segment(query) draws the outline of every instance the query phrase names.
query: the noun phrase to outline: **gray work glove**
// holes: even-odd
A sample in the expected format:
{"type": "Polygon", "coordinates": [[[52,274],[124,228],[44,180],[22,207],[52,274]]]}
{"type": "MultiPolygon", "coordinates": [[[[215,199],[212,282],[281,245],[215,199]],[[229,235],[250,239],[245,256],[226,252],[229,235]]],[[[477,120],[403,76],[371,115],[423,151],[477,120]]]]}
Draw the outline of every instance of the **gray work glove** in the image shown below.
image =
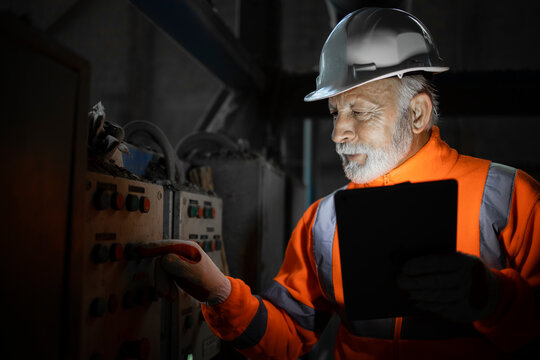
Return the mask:
{"type": "Polygon", "coordinates": [[[231,285],[229,280],[220,270],[196,242],[183,240],[166,240],[158,242],[145,244],[138,248],[138,252],[145,257],[161,256],[156,262],[156,286],[159,294],[173,300],[177,296],[172,279],[181,288],[196,299],[209,305],[213,305],[221,303],[227,299],[231,290],[231,285]],[[164,278],[164,274],[169,275],[164,278]]]}
{"type": "Polygon", "coordinates": [[[458,252],[450,255],[431,255],[414,258],[406,262],[402,268],[402,273],[397,277],[398,286],[418,308],[439,314],[450,320],[462,322],[468,322],[485,318],[493,312],[500,300],[501,284],[498,278],[478,257],[458,252]]]}

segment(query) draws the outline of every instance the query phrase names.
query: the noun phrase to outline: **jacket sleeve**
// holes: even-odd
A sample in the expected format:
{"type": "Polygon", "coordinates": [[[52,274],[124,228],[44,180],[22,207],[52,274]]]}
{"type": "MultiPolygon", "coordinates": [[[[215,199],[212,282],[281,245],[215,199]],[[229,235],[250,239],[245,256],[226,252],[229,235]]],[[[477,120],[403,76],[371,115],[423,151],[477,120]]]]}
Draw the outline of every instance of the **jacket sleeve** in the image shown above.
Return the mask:
{"type": "Polygon", "coordinates": [[[475,322],[475,327],[489,338],[503,350],[508,351],[514,351],[527,344],[540,338],[540,312],[538,307],[539,303],[540,277],[540,185],[527,174],[518,170],[515,180],[508,224],[501,233],[500,240],[502,246],[506,251],[508,267],[502,270],[493,270],[501,281],[502,287],[501,300],[496,310],[489,318],[481,320],[475,322]]]}
{"type": "Polygon", "coordinates": [[[202,312],[208,324],[215,334],[223,340],[231,342],[233,347],[246,356],[253,359],[296,359],[311,349],[320,336],[332,313],[330,304],[323,295],[319,283],[313,257],[311,229],[318,203],[314,203],[306,212],[291,236],[280,271],[269,288],[260,296],[253,296],[249,287],[239,279],[229,278],[231,282],[231,293],[225,302],[214,306],[202,305],[202,312]]]}

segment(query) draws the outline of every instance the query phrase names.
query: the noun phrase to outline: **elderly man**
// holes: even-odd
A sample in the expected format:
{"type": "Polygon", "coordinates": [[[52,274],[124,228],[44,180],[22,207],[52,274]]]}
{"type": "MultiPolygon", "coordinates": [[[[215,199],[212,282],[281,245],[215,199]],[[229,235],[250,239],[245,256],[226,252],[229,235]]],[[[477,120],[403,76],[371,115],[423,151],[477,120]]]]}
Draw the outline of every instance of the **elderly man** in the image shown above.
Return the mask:
{"type": "Polygon", "coordinates": [[[448,70],[442,63],[429,32],[418,19],[400,10],[368,8],[351,13],[339,23],[330,35],[322,51],[317,90],[305,97],[307,101],[328,99],[329,110],[334,122],[332,137],[350,183],[348,189],[447,179],[458,181],[457,252],[451,255],[418,257],[406,262],[396,282],[418,307],[429,312],[432,316],[352,321],[345,315],[338,239],[335,230],[335,215],[332,195],[315,202],[303,215],[291,237],[282,267],[273,284],[261,297],[252,295],[249,287],[240,280],[224,276],[194,243],[182,242],[186,251],[164,256],[160,262],[166,271],[174,275],[184,288],[204,302],[203,314],[214,332],[250,358],[295,359],[313,348],[333,312],[342,317],[333,352],[336,359],[409,359],[502,358],[538,339],[540,332],[539,312],[535,303],[535,292],[540,284],[540,185],[524,172],[488,161],[460,155],[441,140],[437,126],[437,104],[432,89],[423,75],[448,70]]]}

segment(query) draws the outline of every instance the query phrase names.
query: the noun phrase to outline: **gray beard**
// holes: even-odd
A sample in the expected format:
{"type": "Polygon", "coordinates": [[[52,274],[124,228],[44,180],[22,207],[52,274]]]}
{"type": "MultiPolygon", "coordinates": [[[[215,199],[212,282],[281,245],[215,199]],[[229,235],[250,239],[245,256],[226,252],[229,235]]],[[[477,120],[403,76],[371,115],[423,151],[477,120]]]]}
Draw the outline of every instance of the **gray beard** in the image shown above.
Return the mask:
{"type": "Polygon", "coordinates": [[[394,128],[394,132],[391,144],[381,148],[375,148],[366,144],[357,144],[353,145],[348,143],[336,144],[336,151],[342,160],[343,168],[346,176],[351,182],[362,184],[369,183],[377,178],[386,174],[396,167],[409,151],[411,147],[413,136],[412,132],[408,124],[408,115],[406,112],[400,119],[394,128]],[[345,155],[366,154],[365,164],[361,165],[353,161],[349,161],[345,155]]]}

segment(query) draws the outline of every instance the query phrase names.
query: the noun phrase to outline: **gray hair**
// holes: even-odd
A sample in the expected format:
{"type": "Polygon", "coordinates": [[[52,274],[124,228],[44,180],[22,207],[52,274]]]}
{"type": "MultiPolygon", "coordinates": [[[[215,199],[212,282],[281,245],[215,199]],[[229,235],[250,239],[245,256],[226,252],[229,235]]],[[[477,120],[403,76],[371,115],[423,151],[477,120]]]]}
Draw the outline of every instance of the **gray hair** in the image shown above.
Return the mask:
{"type": "Polygon", "coordinates": [[[397,87],[397,94],[398,104],[401,114],[406,115],[408,111],[410,102],[415,95],[422,93],[428,94],[433,104],[432,111],[428,128],[429,129],[434,125],[436,125],[439,117],[437,96],[433,87],[423,75],[406,75],[399,79],[399,84],[397,87]]]}

